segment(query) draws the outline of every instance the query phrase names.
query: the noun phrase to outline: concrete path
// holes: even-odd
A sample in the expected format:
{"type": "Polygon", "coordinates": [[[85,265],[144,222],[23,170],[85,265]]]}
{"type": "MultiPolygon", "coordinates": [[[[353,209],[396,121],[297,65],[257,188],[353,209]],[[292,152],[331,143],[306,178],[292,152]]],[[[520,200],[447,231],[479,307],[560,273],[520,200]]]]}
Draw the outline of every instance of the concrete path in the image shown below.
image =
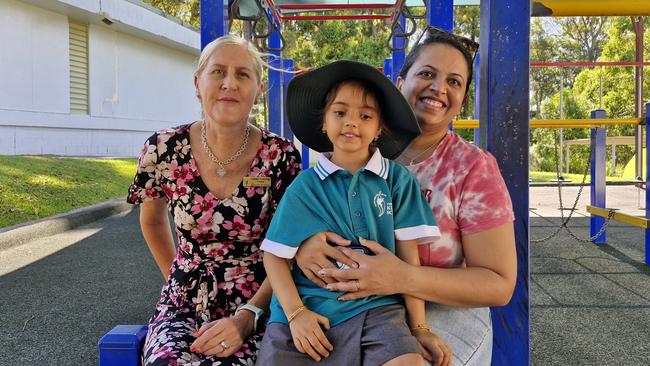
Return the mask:
{"type": "MultiPolygon", "coordinates": [[[[141,236],[137,219],[138,211],[134,210],[49,237],[32,240],[24,244],[0,251],[0,365],[97,365],[97,339],[117,324],[142,324],[146,322],[157,299],[163,280],[141,236]]],[[[644,253],[644,235],[642,230],[613,222],[607,232],[608,244],[600,246],[577,241],[564,232],[545,242],[531,244],[531,365],[649,365],[650,358],[650,268],[642,264],[644,253]]],[[[556,188],[531,188],[531,239],[538,239],[549,235],[560,221],[556,188]]],[[[638,211],[636,187],[608,187],[608,206],[625,203],[624,212],[638,211]]],[[[569,224],[578,237],[587,237],[589,228],[584,208],[589,196],[588,187],[583,191],[580,206],[581,210],[569,224]]],[[[577,187],[564,188],[564,201],[573,203],[577,187]]]]}

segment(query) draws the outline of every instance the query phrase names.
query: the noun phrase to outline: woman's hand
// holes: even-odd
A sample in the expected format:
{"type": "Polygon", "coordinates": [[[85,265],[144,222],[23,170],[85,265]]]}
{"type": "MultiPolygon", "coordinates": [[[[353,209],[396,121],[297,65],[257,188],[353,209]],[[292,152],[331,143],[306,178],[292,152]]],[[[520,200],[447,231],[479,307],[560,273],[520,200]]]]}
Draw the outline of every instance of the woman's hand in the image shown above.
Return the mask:
{"type": "Polygon", "coordinates": [[[190,345],[190,351],[201,353],[208,356],[227,357],[240,350],[245,338],[246,340],[252,332],[254,325],[254,315],[247,311],[237,312],[233,317],[225,318],[206,323],[194,334],[198,338],[190,345]]]}
{"type": "Polygon", "coordinates": [[[413,331],[413,335],[417,340],[420,347],[421,353],[424,358],[435,366],[450,366],[451,364],[452,350],[448,345],[441,337],[430,331],[425,329],[417,329],[413,331]]]}
{"type": "Polygon", "coordinates": [[[357,264],[345,255],[335,247],[331,246],[329,242],[342,246],[348,246],[351,242],[332,232],[322,232],[313,235],[302,243],[295,257],[299,267],[308,278],[319,286],[324,287],[329,283],[336,282],[331,277],[317,275],[322,268],[336,268],[331,259],[345,264],[352,268],[356,268],[357,264]]]}
{"type": "Polygon", "coordinates": [[[306,309],[305,309],[292,320],[289,324],[294,344],[297,350],[302,353],[306,353],[316,361],[320,361],[322,357],[328,357],[334,346],[329,341],[325,335],[323,329],[327,330],[330,328],[329,321],[326,317],[306,309]]]}
{"type": "Polygon", "coordinates": [[[327,290],[346,292],[338,299],[343,300],[353,300],[373,295],[389,295],[397,293],[404,293],[404,284],[409,282],[406,276],[408,272],[408,264],[400,260],[397,256],[381,245],[373,241],[359,238],[361,244],[370,249],[376,255],[372,256],[363,254],[347,248],[341,248],[340,250],[358,264],[358,268],[343,269],[323,268],[318,273],[322,276],[335,278],[338,282],[327,284],[327,290]]]}

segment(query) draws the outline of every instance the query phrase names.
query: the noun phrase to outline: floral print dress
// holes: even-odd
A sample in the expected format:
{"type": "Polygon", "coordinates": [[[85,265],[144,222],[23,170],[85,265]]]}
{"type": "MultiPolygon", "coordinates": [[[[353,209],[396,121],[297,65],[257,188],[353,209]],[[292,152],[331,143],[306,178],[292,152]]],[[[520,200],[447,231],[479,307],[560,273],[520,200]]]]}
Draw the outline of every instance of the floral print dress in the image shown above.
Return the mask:
{"type": "Polygon", "coordinates": [[[300,171],[300,157],[292,143],[262,129],[262,144],[246,176],[271,178],[271,187],[246,187],[241,182],[231,197],[220,200],[212,195],[203,181],[191,152],[189,132],[191,123],[173,129],[158,131],[147,140],[140,157],[138,170],[126,201],[135,204],[161,198],[166,199],[170,211],[173,215],[178,242],[177,254],[170,268],[166,284],[162,288],[161,296],[149,323],[143,358],[144,365],[253,365],[264,328],[245,340],[239,351],[227,358],[212,357],[190,351],[189,347],[195,339],[193,335],[204,323],[233,315],[238,306],[248,301],[261,285],[266,276],[259,247],[278,202],[286,188],[300,171]]]}

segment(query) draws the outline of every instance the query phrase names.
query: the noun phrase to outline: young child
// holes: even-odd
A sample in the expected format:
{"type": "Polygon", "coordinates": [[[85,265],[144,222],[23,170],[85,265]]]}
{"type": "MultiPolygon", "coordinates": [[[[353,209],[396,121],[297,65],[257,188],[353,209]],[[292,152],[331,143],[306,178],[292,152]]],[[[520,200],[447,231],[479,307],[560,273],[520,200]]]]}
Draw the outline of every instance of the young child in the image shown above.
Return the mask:
{"type": "Polygon", "coordinates": [[[423,300],[406,296],[404,300],[407,310],[407,326],[400,296],[371,296],[353,301],[338,301],[340,294],[321,288],[306,278],[297,266],[290,267],[290,262],[302,241],[319,232],[332,231],[352,240],[354,246],[361,249],[357,238],[371,239],[384,245],[408,263],[419,265],[417,244],[440,236],[433,215],[416,182],[407,169],[383,157],[395,158],[419,132],[417,121],[410,107],[396,87],[381,73],[368,65],[351,61],[338,61],[294,78],[289,85],[287,96],[287,113],[292,130],[299,140],[312,149],[323,152],[317,165],[299,175],[288,188],[279,205],[261,247],[265,251],[264,264],[274,292],[269,323],[258,357],[257,365],[307,365],[319,360],[318,365],[424,365],[417,342],[410,331],[426,326],[423,300]]]}

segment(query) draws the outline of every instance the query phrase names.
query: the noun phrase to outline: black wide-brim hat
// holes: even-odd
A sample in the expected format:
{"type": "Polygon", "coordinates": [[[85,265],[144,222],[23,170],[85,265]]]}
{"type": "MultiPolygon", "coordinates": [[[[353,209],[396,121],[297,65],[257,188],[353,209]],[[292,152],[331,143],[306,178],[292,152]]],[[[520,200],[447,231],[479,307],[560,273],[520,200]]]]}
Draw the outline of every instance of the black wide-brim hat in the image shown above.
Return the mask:
{"type": "Polygon", "coordinates": [[[389,159],[395,159],[421,131],[416,118],[410,106],[396,86],[384,75],[376,69],[366,64],[353,61],[342,60],[334,62],[316,69],[307,72],[292,79],[288,85],[286,106],[287,110],[288,121],[294,134],[303,144],[316,151],[321,152],[333,151],[333,147],[326,134],[322,133],[323,115],[326,97],[331,88],[338,83],[345,80],[360,80],[374,86],[385,127],[376,143],[382,155],[389,159]]]}

